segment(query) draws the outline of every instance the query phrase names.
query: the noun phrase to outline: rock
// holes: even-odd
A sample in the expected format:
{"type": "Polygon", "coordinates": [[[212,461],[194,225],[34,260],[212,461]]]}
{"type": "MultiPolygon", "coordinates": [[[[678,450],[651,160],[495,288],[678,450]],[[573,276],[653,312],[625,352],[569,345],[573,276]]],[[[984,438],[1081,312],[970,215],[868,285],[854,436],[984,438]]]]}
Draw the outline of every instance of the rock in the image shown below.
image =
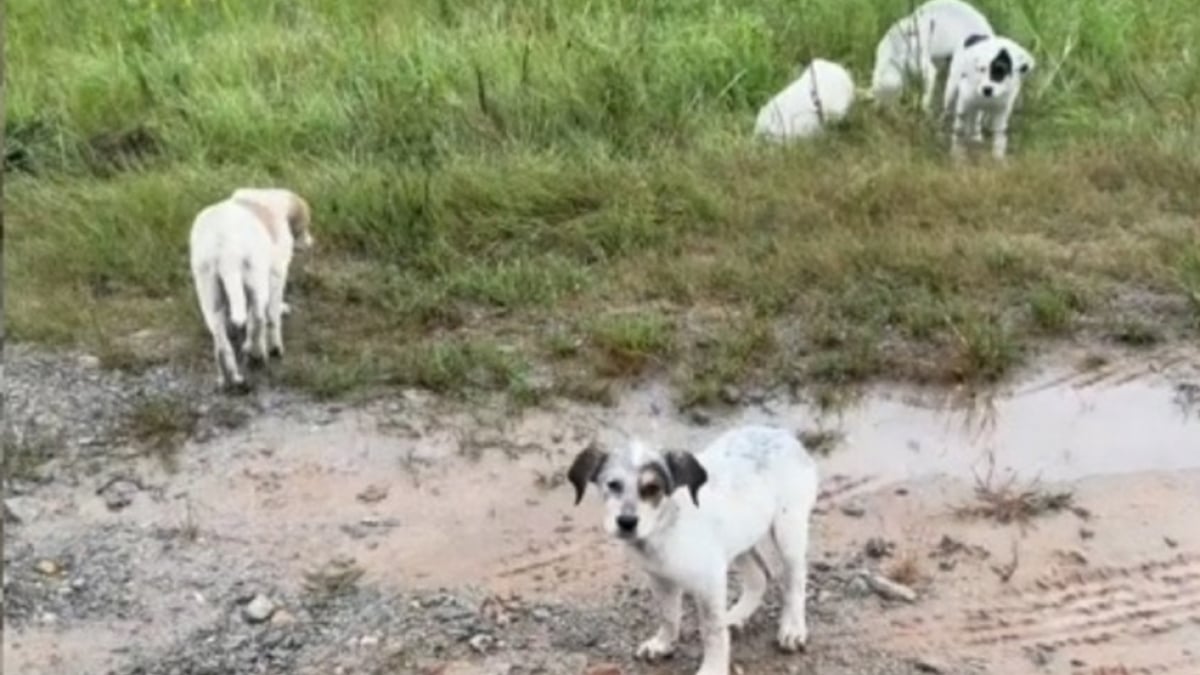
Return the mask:
{"type": "Polygon", "coordinates": [[[949,672],[948,668],[942,662],[929,658],[921,657],[913,660],[913,667],[919,672],[937,675],[949,672]]]}
{"type": "Polygon", "coordinates": [[[1178,541],[1170,537],[1164,536],[1164,542],[1168,547],[1173,549],[1178,546],[1178,541]]]}
{"type": "Polygon", "coordinates": [[[270,619],[275,612],[276,608],[275,604],[267,597],[261,594],[256,594],[243,608],[243,616],[247,622],[254,624],[261,623],[270,619]]]}
{"type": "Polygon", "coordinates": [[[378,646],[380,641],[379,637],[374,635],[368,635],[362,637],[359,641],[359,646],[365,648],[372,648],[378,646]]]}
{"type": "Polygon", "coordinates": [[[58,574],[61,570],[61,566],[55,561],[47,559],[43,559],[36,563],[35,568],[38,572],[46,576],[53,576],[58,574]]]}
{"type": "Polygon", "coordinates": [[[102,364],[101,359],[91,354],[84,354],[79,356],[77,362],[80,367],[86,370],[92,370],[99,369],[102,364]]]}
{"type": "Polygon", "coordinates": [[[365,503],[375,503],[386,499],[389,493],[388,488],[377,484],[370,484],[361,492],[357,496],[358,500],[365,503]]]}
{"type": "Polygon", "coordinates": [[[279,609],[271,617],[270,621],[272,625],[276,625],[281,626],[294,624],[296,621],[296,617],[285,609],[279,609]]]}
{"type": "Polygon", "coordinates": [[[118,511],[128,506],[132,503],[132,495],[128,490],[113,489],[105,492],[104,497],[106,507],[111,511],[118,511]]]}
{"type": "Polygon", "coordinates": [[[847,594],[853,597],[864,597],[872,591],[866,579],[861,576],[856,576],[848,582],[846,589],[847,594]]]}
{"type": "Polygon", "coordinates": [[[1079,533],[1080,538],[1086,540],[1092,539],[1095,535],[1094,531],[1087,528],[1080,528],[1079,533]]]}
{"type": "Polygon", "coordinates": [[[481,654],[486,652],[494,643],[494,637],[484,633],[480,633],[471,637],[468,642],[472,649],[481,654]]]}
{"type": "Polygon", "coordinates": [[[20,524],[32,522],[40,515],[40,510],[32,498],[20,496],[22,497],[11,497],[4,500],[5,522],[12,522],[20,524]]]}
{"type": "Polygon", "coordinates": [[[863,577],[870,588],[878,595],[889,600],[896,600],[913,603],[917,598],[917,593],[908,587],[875,574],[865,574],[863,577]]]}
{"type": "Polygon", "coordinates": [[[877,537],[873,537],[867,541],[863,551],[869,558],[878,559],[891,555],[894,544],[877,537]]]}
{"type": "Polygon", "coordinates": [[[689,413],[690,422],[700,426],[708,426],[711,422],[711,416],[707,413],[698,409],[692,409],[689,413]]]}
{"type": "Polygon", "coordinates": [[[848,504],[840,507],[841,513],[849,517],[860,518],[865,515],[865,509],[857,505],[848,504]]]}
{"type": "Polygon", "coordinates": [[[740,402],[742,398],[742,394],[739,389],[731,385],[725,385],[720,390],[720,397],[723,402],[730,405],[735,405],[740,402]]]}

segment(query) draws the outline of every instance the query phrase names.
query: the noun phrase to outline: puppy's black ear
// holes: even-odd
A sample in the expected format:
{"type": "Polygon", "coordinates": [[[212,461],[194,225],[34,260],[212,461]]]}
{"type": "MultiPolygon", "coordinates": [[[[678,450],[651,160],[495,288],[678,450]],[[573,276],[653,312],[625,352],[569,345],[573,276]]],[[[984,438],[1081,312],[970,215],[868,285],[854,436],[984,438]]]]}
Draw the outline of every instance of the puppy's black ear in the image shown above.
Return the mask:
{"type": "Polygon", "coordinates": [[[567,473],[567,478],[575,488],[576,494],[575,505],[579,504],[586,489],[586,485],[596,479],[607,458],[607,453],[594,443],[589,445],[577,455],[567,473]]]}
{"type": "Polygon", "coordinates": [[[707,480],[707,472],[691,453],[680,451],[671,451],[666,454],[666,463],[672,475],[674,486],[686,485],[694,504],[698,506],[698,500],[697,493],[699,489],[707,480]]]}

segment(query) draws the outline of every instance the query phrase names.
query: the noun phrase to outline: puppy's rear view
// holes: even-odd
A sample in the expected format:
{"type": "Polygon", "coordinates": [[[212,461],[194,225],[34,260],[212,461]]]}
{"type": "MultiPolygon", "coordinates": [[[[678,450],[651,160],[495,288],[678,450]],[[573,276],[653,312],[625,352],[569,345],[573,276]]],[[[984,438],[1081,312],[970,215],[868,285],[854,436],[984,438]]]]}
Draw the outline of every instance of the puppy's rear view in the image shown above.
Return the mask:
{"type": "Polygon", "coordinates": [[[269,290],[271,239],[261,220],[270,216],[265,212],[257,212],[252,204],[231,199],[205,207],[193,221],[189,243],[190,263],[197,296],[204,320],[213,338],[219,385],[245,391],[246,384],[238,366],[240,352],[266,335],[259,327],[264,322],[269,290]],[[250,322],[251,311],[259,321],[250,322]],[[249,334],[252,326],[255,334],[249,334]]]}

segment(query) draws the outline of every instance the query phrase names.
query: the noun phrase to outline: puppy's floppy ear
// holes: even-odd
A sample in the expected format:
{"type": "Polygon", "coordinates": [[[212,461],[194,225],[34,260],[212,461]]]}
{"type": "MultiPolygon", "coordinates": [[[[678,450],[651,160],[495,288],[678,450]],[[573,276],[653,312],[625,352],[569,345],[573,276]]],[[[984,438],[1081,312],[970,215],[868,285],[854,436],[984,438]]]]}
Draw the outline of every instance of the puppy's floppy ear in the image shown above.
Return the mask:
{"type": "Polygon", "coordinates": [[[595,480],[607,459],[607,452],[594,443],[590,444],[577,455],[567,473],[567,478],[575,488],[576,494],[575,505],[579,504],[585,491],[587,484],[595,480]]]}
{"type": "Polygon", "coordinates": [[[686,485],[694,504],[698,506],[698,500],[697,493],[699,489],[707,480],[707,472],[691,453],[682,451],[671,451],[666,454],[666,463],[672,475],[674,486],[686,485]]]}

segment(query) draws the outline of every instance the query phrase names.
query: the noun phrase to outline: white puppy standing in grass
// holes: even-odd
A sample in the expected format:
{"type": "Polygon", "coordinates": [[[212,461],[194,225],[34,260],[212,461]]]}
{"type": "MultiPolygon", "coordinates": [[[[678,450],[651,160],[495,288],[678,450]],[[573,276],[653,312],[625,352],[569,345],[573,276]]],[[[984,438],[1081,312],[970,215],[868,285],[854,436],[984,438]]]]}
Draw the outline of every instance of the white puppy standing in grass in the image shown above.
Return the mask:
{"type": "Polygon", "coordinates": [[[294,248],[308,248],[314,243],[309,231],[311,218],[308,204],[292,191],[276,188],[246,188],[237,190],[227,199],[204,208],[193,221],[189,243],[190,264],[198,300],[207,327],[212,335],[220,385],[245,391],[246,383],[238,367],[238,349],[263,362],[272,354],[283,357],[282,324],[283,296],[294,248]],[[270,332],[270,347],[268,351],[268,328],[270,332]]]}
{"type": "Polygon", "coordinates": [[[762,551],[774,542],[784,562],[784,603],[777,636],[778,645],[787,652],[804,648],[808,635],[805,607],[810,516],[817,498],[818,476],[815,463],[792,433],[778,428],[749,425],[722,434],[698,454],[656,451],[636,440],[610,453],[591,446],[578,454],[568,472],[578,505],[589,482],[598,486],[606,507],[604,526],[607,533],[624,542],[635,561],[647,572],[661,613],[659,630],[636,650],[638,657],[651,660],[672,654],[679,638],[683,592],[691,594],[699,611],[704,654],[698,675],[728,675],[730,664],[730,628],[741,628],[762,602],[770,575],[762,551]],[[727,609],[727,573],[731,566],[739,573],[743,590],[735,606],[727,609]]]}
{"type": "Polygon", "coordinates": [[[923,85],[922,106],[927,113],[933,113],[933,100],[938,71],[937,63],[949,61],[959,46],[971,35],[993,36],[994,32],[989,20],[974,7],[961,0],[930,0],[891,26],[878,44],[872,79],[871,95],[876,101],[887,103],[896,100],[903,91],[907,76],[920,76],[923,85]]]}
{"type": "Polygon", "coordinates": [[[827,126],[844,118],[852,105],[855,95],[855,87],[850,73],[840,64],[819,58],[813,60],[796,79],[761,108],[757,116],[755,127],[755,134],[776,141],[815,136],[827,126]]]}
{"type": "Polygon", "coordinates": [[[980,36],[967,39],[954,54],[944,96],[943,117],[953,115],[951,138],[951,153],[957,158],[964,156],[961,141],[965,133],[970,133],[971,141],[982,142],[983,119],[987,116],[993,140],[992,154],[997,159],[1003,159],[1007,152],[1008,125],[1024,79],[1035,68],[1035,61],[1028,51],[1011,39],[999,36],[980,36]]]}

